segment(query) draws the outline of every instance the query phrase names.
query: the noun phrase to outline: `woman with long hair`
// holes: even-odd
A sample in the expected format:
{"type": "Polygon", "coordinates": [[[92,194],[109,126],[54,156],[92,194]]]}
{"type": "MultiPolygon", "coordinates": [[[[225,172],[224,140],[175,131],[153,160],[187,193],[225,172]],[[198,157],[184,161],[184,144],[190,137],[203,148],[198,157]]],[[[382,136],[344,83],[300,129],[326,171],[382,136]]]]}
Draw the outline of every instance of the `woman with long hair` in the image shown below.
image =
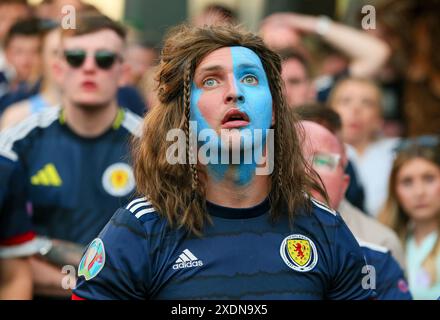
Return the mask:
{"type": "Polygon", "coordinates": [[[379,217],[380,221],[394,229],[401,239],[405,247],[407,269],[410,289],[415,299],[436,299],[440,293],[440,136],[423,136],[403,141],[397,149],[397,153],[390,176],[389,193],[384,207],[379,217]]]}

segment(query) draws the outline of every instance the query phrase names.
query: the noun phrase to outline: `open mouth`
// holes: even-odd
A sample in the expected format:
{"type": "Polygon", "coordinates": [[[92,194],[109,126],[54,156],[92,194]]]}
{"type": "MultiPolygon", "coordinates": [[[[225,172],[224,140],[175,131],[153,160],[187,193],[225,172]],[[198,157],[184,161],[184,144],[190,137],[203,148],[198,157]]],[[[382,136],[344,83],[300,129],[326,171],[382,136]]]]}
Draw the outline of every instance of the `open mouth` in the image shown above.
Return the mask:
{"type": "Polygon", "coordinates": [[[235,109],[230,109],[225,115],[222,121],[222,128],[229,129],[234,128],[238,128],[243,127],[248,125],[250,121],[248,116],[246,113],[234,108],[235,109]]]}

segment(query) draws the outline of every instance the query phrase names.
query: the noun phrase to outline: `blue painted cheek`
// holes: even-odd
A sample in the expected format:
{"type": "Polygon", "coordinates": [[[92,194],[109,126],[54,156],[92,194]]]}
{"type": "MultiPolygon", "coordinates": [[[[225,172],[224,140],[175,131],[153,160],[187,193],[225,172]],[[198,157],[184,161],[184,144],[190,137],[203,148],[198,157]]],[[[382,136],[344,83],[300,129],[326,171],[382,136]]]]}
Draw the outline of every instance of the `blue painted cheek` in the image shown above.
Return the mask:
{"type": "Polygon", "coordinates": [[[247,113],[250,118],[251,122],[248,128],[252,130],[257,129],[268,129],[271,127],[272,115],[272,98],[267,77],[260,59],[252,50],[242,47],[232,47],[231,50],[234,69],[235,86],[238,93],[242,94],[246,101],[238,107],[242,110],[247,113]],[[250,62],[258,66],[258,70],[251,70],[250,73],[255,74],[258,78],[259,82],[257,86],[246,85],[240,81],[249,71],[245,68],[241,70],[239,66],[250,62]]]}
{"type": "Polygon", "coordinates": [[[271,128],[272,116],[272,97],[269,88],[254,88],[247,86],[240,82],[239,82],[238,86],[240,91],[244,94],[246,102],[243,106],[240,107],[241,110],[247,113],[250,119],[250,123],[247,128],[251,130],[260,129],[265,130],[271,128]]]}
{"type": "MultiPolygon", "coordinates": [[[[244,103],[237,105],[239,109],[247,113],[250,119],[250,123],[246,128],[252,130],[252,137],[255,133],[254,129],[259,129],[263,130],[263,141],[265,141],[266,131],[264,130],[271,128],[272,114],[272,98],[267,78],[260,60],[258,56],[251,50],[243,47],[232,47],[231,50],[234,73],[234,84],[238,94],[242,94],[245,99],[244,103]],[[256,86],[247,85],[239,81],[246,75],[247,69],[241,70],[238,66],[251,62],[258,66],[259,71],[252,70],[258,78],[259,84],[256,86]]],[[[212,129],[202,114],[198,105],[202,93],[202,89],[198,89],[194,82],[191,89],[190,114],[190,119],[197,122],[197,136],[203,129],[212,129]]],[[[233,167],[236,183],[240,185],[246,185],[250,183],[255,176],[256,164],[255,158],[251,164],[242,164],[233,167]]],[[[208,173],[215,179],[219,181],[224,179],[226,173],[231,167],[226,164],[208,164],[208,173]]],[[[263,143],[258,150],[254,150],[254,154],[258,155],[262,154],[263,143]]],[[[219,158],[220,156],[220,144],[219,146],[219,158]]],[[[218,162],[220,163],[220,157],[218,162]]]]}
{"type": "MultiPolygon", "coordinates": [[[[244,102],[237,107],[241,110],[247,113],[250,119],[250,124],[246,128],[251,130],[253,141],[255,141],[255,129],[261,129],[263,134],[263,144],[256,148],[254,143],[254,155],[261,155],[266,141],[266,129],[271,128],[272,116],[272,98],[267,77],[260,59],[252,50],[242,47],[232,47],[231,51],[234,68],[234,76],[237,93],[244,96],[244,102]],[[241,79],[249,72],[258,77],[258,85],[252,86],[241,82],[241,79]],[[245,65],[250,62],[259,67],[258,70],[254,70],[240,69],[240,65],[245,65]]],[[[245,185],[251,182],[256,173],[256,159],[254,158],[252,164],[241,164],[238,168],[238,173],[239,177],[238,182],[241,185],[245,185]]]]}

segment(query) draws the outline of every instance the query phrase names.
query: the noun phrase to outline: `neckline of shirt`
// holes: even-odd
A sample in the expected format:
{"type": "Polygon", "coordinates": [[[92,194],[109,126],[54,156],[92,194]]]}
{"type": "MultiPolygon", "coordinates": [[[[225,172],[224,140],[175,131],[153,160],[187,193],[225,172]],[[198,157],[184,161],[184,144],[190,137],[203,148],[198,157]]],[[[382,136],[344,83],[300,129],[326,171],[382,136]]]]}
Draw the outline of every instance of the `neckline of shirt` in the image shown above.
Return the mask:
{"type": "Polygon", "coordinates": [[[74,137],[85,142],[89,142],[94,143],[92,142],[98,141],[102,139],[113,132],[117,131],[122,125],[125,116],[125,112],[123,108],[118,107],[118,111],[116,116],[110,127],[98,136],[86,137],[88,136],[82,136],[75,132],[66,122],[64,109],[60,106],[59,117],[58,121],[60,126],[69,132],[74,137]]]}
{"type": "Polygon", "coordinates": [[[270,204],[269,197],[262,201],[262,202],[255,206],[246,208],[236,208],[226,207],[207,201],[206,206],[209,213],[213,216],[229,219],[245,219],[254,218],[262,215],[266,213],[270,210],[270,204]]]}

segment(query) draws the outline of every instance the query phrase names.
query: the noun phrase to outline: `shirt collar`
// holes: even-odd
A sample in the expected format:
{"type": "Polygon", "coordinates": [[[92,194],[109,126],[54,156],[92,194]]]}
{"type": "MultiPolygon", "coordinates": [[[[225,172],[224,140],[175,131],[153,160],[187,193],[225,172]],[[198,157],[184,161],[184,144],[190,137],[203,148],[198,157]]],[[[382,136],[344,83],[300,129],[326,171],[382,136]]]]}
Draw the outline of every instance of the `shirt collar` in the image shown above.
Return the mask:
{"type": "MultiPolygon", "coordinates": [[[[112,124],[112,128],[117,131],[120,127],[125,117],[125,113],[124,109],[119,107],[118,110],[117,114],[112,124]]],[[[59,122],[61,125],[65,125],[66,123],[65,113],[64,108],[61,108],[60,111],[59,122]]]]}
{"type": "Polygon", "coordinates": [[[255,206],[246,208],[234,208],[221,206],[208,201],[206,204],[208,212],[213,216],[216,216],[221,218],[232,219],[241,219],[252,218],[257,217],[266,213],[270,211],[270,203],[269,198],[267,198],[259,204],[255,206]]]}

